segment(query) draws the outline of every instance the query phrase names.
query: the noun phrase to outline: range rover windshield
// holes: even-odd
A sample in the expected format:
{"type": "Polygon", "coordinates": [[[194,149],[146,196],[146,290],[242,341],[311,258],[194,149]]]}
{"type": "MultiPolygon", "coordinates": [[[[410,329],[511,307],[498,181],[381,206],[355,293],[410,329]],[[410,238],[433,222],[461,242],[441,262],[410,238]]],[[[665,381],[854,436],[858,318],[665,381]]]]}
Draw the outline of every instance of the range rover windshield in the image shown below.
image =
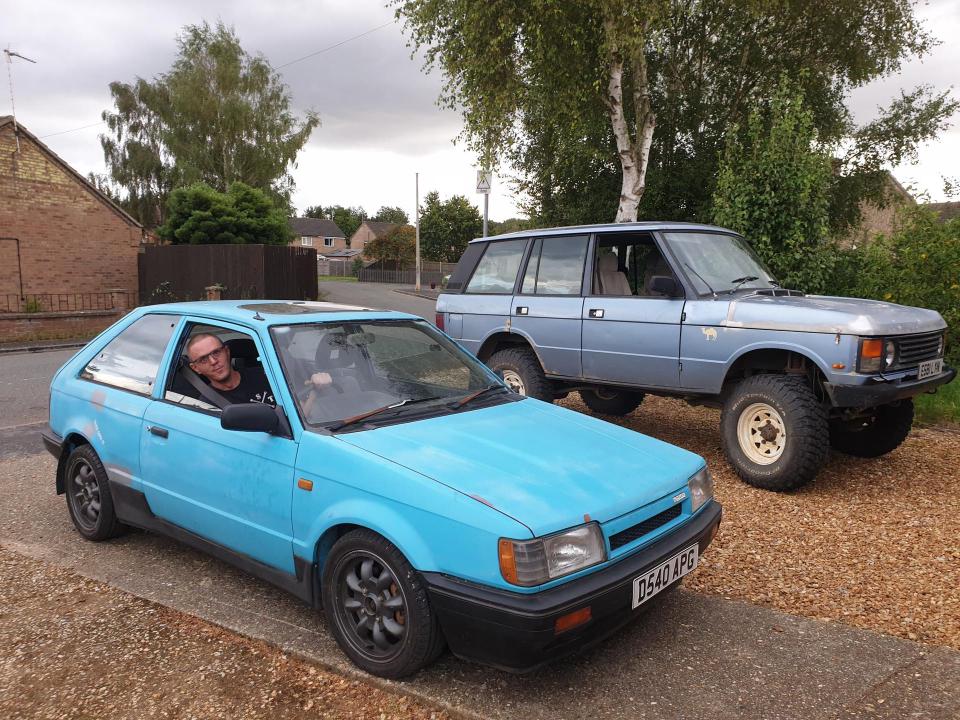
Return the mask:
{"type": "Polygon", "coordinates": [[[772,274],[757,256],[746,240],[742,237],[720,233],[698,232],[664,232],[663,237],[670,246],[681,267],[700,295],[716,293],[732,293],[741,289],[764,289],[780,287],[772,274]]]}
{"type": "Polygon", "coordinates": [[[274,327],[271,331],[291,394],[296,400],[301,417],[307,425],[326,427],[333,431],[348,428],[356,429],[370,423],[391,422],[416,415],[454,412],[474,403],[488,403],[509,394],[496,375],[424,321],[351,321],[347,322],[304,324],[274,327]]]}

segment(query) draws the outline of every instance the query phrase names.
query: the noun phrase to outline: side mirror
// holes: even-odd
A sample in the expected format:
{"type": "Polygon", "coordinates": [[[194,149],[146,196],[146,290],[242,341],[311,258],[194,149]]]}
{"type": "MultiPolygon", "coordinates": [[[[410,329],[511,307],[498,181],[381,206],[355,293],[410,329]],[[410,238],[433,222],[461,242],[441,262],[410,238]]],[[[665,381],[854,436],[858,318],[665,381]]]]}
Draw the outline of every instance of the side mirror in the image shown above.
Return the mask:
{"type": "Polygon", "coordinates": [[[222,429],[240,431],[273,433],[280,427],[280,420],[277,411],[271,406],[261,403],[244,403],[242,404],[231,404],[224,408],[221,414],[221,425],[222,429]]]}
{"type": "Polygon", "coordinates": [[[675,297],[678,293],[679,287],[675,279],[670,276],[651,276],[649,287],[651,291],[669,297],[675,297]]]}

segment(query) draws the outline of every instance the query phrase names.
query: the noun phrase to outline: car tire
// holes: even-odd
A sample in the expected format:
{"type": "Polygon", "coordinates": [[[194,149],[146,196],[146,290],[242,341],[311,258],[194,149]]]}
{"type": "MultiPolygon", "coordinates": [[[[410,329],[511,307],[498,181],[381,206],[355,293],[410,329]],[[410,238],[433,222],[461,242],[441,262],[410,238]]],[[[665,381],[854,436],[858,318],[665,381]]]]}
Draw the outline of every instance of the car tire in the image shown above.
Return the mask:
{"type": "Polygon", "coordinates": [[[80,445],[72,450],[67,459],[64,469],[64,485],[69,515],[79,533],[89,541],[102,541],[115,537],[123,533],[125,528],[116,517],[106,471],[94,449],[88,445],[80,445]]]}
{"type": "Polygon", "coordinates": [[[509,348],[495,352],[489,359],[487,363],[490,368],[501,374],[505,382],[518,394],[550,402],[554,400],[554,390],[553,383],[546,378],[537,356],[533,351],[525,348],[509,348]]]}
{"type": "Polygon", "coordinates": [[[623,416],[629,414],[639,406],[645,397],[643,393],[624,390],[618,390],[603,388],[596,389],[585,389],[579,390],[580,396],[586,406],[593,412],[614,416],[623,416]]]}
{"type": "Polygon", "coordinates": [[[444,638],[420,577],[399,550],[382,536],[365,529],[358,529],[343,535],[333,546],[324,565],[321,587],[322,604],[333,635],[346,655],[363,670],[378,677],[396,679],[412,675],[435,660],[445,648],[444,638]]]}
{"type": "Polygon", "coordinates": [[[776,491],[789,491],[800,487],[813,480],[825,461],[829,447],[829,430],[827,409],[817,398],[804,377],[786,375],[764,374],[746,378],[735,385],[726,396],[721,413],[721,439],[724,450],[735,470],[743,480],[754,487],[776,491]]]}
{"type": "Polygon", "coordinates": [[[886,454],[899,447],[909,434],[912,427],[914,415],[914,404],[911,398],[899,402],[874,408],[871,415],[851,421],[832,420],[830,424],[830,444],[835,450],[852,456],[864,458],[875,458],[886,454]]]}

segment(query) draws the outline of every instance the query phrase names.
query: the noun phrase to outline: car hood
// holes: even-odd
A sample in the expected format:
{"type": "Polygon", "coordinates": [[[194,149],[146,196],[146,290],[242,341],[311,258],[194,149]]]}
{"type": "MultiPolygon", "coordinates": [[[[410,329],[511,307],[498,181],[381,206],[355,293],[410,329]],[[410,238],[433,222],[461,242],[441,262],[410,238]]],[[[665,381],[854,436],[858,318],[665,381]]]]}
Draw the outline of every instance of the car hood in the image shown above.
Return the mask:
{"type": "Polygon", "coordinates": [[[528,527],[536,537],[583,523],[585,516],[602,523],[677,491],[705,464],[701,457],[673,445],[576,412],[531,399],[457,412],[449,415],[339,435],[342,440],[432,478],[502,512],[528,527]]]}
{"type": "Polygon", "coordinates": [[[939,312],[880,301],[830,296],[783,296],[750,295],[731,301],[724,326],[730,327],[866,335],[893,335],[928,332],[944,329],[946,324],[939,312]]]}

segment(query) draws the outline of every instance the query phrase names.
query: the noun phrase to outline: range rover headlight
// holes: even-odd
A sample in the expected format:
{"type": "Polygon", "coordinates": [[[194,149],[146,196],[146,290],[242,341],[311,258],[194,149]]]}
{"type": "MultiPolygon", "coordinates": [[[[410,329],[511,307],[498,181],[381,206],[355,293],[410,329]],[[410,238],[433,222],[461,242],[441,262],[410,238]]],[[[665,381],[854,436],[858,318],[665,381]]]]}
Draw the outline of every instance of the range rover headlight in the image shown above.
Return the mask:
{"type": "Polygon", "coordinates": [[[689,485],[692,507],[692,512],[695,512],[706,503],[714,497],[714,486],[711,474],[705,466],[689,479],[689,485]]]}
{"type": "Polygon", "coordinates": [[[858,351],[858,371],[862,373],[872,373],[879,372],[882,368],[883,357],[885,353],[885,344],[883,339],[879,338],[861,338],[858,351]]]}
{"type": "Polygon", "coordinates": [[[503,538],[499,539],[499,562],[502,575],[509,583],[522,586],[535,586],[572,573],[604,561],[606,557],[605,545],[599,525],[595,521],[556,534],[530,540],[515,540],[503,538]]]}

